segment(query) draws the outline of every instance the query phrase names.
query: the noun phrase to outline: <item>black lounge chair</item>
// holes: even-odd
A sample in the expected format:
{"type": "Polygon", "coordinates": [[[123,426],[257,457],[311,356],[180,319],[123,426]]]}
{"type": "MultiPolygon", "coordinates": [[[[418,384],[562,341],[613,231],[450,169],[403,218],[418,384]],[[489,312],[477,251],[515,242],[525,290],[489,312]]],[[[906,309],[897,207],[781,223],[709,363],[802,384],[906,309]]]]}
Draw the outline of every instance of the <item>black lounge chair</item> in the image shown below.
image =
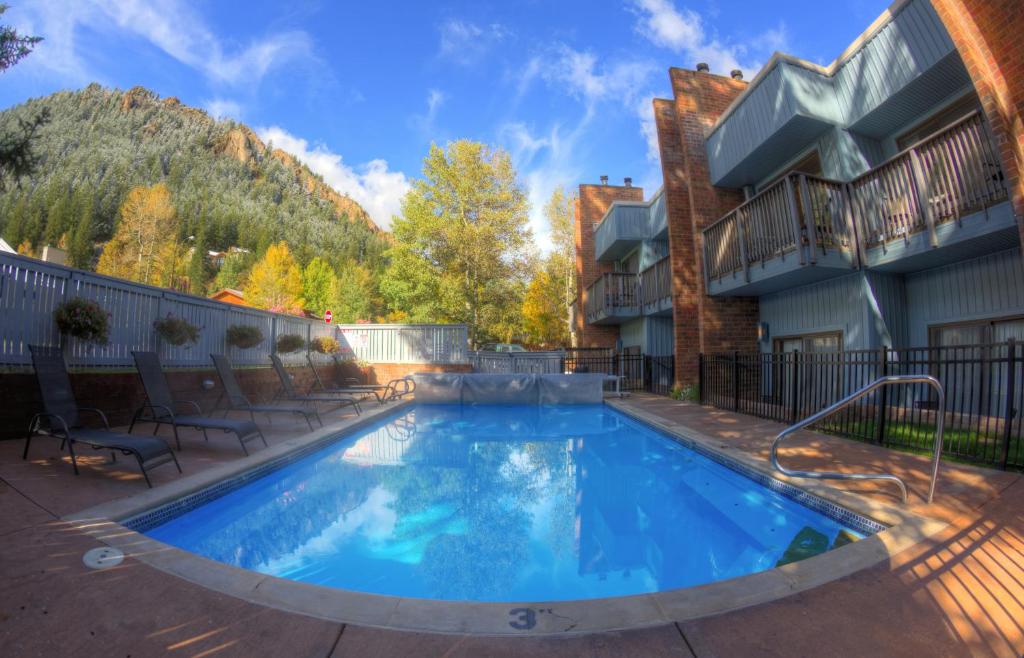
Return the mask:
{"type": "Polygon", "coordinates": [[[178,427],[191,427],[202,430],[205,439],[209,440],[207,429],[219,429],[236,435],[245,454],[249,454],[245,443],[258,438],[267,446],[266,440],[256,423],[251,420],[239,420],[204,416],[198,404],[193,401],[175,401],[172,396],[157,353],[133,351],[132,354],[148,400],[134,414],[129,430],[130,433],[137,422],[155,422],[154,435],[162,424],[171,424],[179,451],[181,447],[178,427]],[[195,411],[195,415],[179,415],[174,412],[176,408],[185,404],[190,405],[195,411]]]}
{"type": "MultiPolygon", "coordinates": [[[[358,379],[350,377],[344,379],[340,387],[336,389],[326,389],[334,391],[346,388],[356,391],[368,391],[373,390],[378,400],[381,404],[401,398],[414,392],[415,388],[415,381],[409,376],[394,379],[385,384],[361,384],[358,379]]],[[[336,366],[340,369],[341,363],[336,355],[332,357],[336,366]]],[[[316,379],[323,389],[318,373],[316,379]]]]}
{"type": "Polygon", "coordinates": [[[358,416],[361,411],[357,400],[347,394],[326,393],[314,394],[299,394],[296,390],[290,374],[288,373],[278,355],[271,354],[270,359],[282,385],[273,398],[278,399],[309,404],[324,403],[335,404],[339,407],[352,406],[358,416]]]}
{"type": "Polygon", "coordinates": [[[401,399],[405,396],[414,393],[415,389],[415,380],[408,376],[390,381],[387,385],[387,388],[382,398],[382,402],[387,402],[401,399]]]}
{"type": "Polygon", "coordinates": [[[326,394],[341,394],[350,395],[354,397],[358,396],[360,401],[373,397],[377,400],[378,404],[383,404],[383,396],[387,393],[388,385],[367,384],[367,385],[351,383],[347,382],[343,384],[330,387],[326,386],[313,360],[312,355],[307,355],[307,362],[313,374],[317,390],[326,394]]]}
{"type": "Polygon", "coordinates": [[[255,423],[255,413],[286,413],[303,415],[311,431],[314,429],[310,417],[316,418],[321,428],[323,424],[317,409],[307,406],[297,406],[251,404],[244,394],[234,375],[230,361],[225,355],[217,354],[210,354],[223,385],[229,411],[239,411],[248,412],[255,423]]]}
{"type": "Polygon", "coordinates": [[[36,434],[61,439],[61,449],[67,444],[74,472],[78,476],[77,460],[74,448],[76,443],[86,445],[96,450],[110,450],[112,460],[116,461],[116,452],[135,457],[148,486],[153,488],[147,470],[165,463],[173,463],[181,474],[181,468],[172,450],[164,440],[156,437],[139,437],[111,431],[109,423],[104,413],[100,409],[78,407],[76,403],[62,350],[55,347],[45,347],[29,345],[44,411],[33,416],[27,433],[23,459],[27,459],[31,440],[36,434]],[[80,414],[86,411],[96,414],[106,429],[91,429],[82,426],[80,414]]]}

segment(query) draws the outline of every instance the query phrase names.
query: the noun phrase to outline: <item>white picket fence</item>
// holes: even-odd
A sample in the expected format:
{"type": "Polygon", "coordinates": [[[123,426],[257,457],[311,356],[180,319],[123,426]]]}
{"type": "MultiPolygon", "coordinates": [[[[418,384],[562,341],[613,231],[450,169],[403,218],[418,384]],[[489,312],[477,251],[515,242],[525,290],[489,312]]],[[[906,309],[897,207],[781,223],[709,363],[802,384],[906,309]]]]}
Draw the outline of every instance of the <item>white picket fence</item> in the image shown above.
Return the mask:
{"type": "MultiPolygon", "coordinates": [[[[284,315],[220,302],[52,264],[17,255],[0,252],[0,365],[30,365],[29,344],[60,345],[60,336],[52,316],[56,307],[69,298],[82,297],[97,301],[109,314],[110,340],[105,346],[68,339],[64,346],[70,365],[89,368],[119,368],[132,365],[132,350],[158,351],[165,365],[176,367],[210,366],[210,353],[225,353],[237,365],[267,366],[278,336],[297,333],[307,342],[322,335],[338,338],[345,356],[374,363],[417,363],[448,364],[467,363],[468,337],[466,325],[329,325],[320,320],[284,315]],[[180,317],[201,328],[198,343],[177,347],[162,342],[153,328],[153,321],[168,315],[180,317]],[[227,327],[238,324],[260,327],[265,339],[257,346],[246,349],[228,347],[224,339],[227,327]]],[[[286,363],[305,363],[305,351],[280,355],[286,363]]]]}

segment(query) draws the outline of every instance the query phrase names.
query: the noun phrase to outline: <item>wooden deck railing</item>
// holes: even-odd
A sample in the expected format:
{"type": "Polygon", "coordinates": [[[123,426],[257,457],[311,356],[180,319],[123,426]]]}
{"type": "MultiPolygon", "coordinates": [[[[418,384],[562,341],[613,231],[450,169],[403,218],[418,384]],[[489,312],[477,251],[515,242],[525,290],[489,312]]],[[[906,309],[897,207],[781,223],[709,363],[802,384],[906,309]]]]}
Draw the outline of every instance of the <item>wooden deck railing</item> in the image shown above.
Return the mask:
{"type": "Polygon", "coordinates": [[[931,242],[936,245],[935,227],[1003,200],[1007,195],[999,158],[988,135],[987,128],[981,113],[974,113],[909,147],[886,162],[850,182],[850,192],[859,216],[861,237],[866,246],[874,246],[899,238],[908,239],[912,233],[929,230],[931,242]]]}
{"type": "Polygon", "coordinates": [[[818,255],[833,249],[859,250],[928,230],[933,245],[937,244],[934,227],[1006,199],[1007,194],[999,161],[981,114],[975,112],[917,143],[848,183],[792,172],[703,230],[706,275],[710,281],[741,272],[749,277],[749,267],[795,251],[801,263],[815,263],[818,255]]]}
{"type": "Polygon", "coordinates": [[[646,306],[655,304],[662,300],[671,298],[672,289],[671,268],[670,257],[665,257],[639,273],[641,305],[646,306]]]}
{"type": "Polygon", "coordinates": [[[585,308],[587,322],[592,322],[602,314],[608,315],[614,313],[615,309],[625,309],[634,310],[638,309],[639,297],[638,275],[634,273],[611,272],[603,274],[588,287],[588,292],[585,308]]]}

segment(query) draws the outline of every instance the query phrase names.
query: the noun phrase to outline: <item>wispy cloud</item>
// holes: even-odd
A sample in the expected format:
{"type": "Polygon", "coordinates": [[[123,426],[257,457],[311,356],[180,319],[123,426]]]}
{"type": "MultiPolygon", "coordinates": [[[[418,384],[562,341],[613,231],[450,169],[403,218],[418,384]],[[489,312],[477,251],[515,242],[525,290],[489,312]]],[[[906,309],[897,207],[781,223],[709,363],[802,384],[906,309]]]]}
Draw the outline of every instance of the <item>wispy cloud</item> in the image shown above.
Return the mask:
{"type": "Polygon", "coordinates": [[[234,101],[227,99],[216,98],[205,101],[204,108],[209,115],[216,119],[229,119],[242,120],[242,109],[240,104],[234,101]]]}
{"type": "Polygon", "coordinates": [[[459,19],[449,19],[439,26],[440,39],[438,56],[462,65],[469,65],[480,61],[483,55],[495,45],[505,40],[511,36],[511,30],[498,23],[493,23],[483,26],[467,21],[459,19]]]}
{"type": "Polygon", "coordinates": [[[786,48],[787,36],[785,25],[781,23],[775,28],[766,31],[743,43],[728,43],[721,40],[707,28],[700,14],[686,8],[678,9],[671,0],[632,0],[632,8],[637,17],[636,31],[652,43],[692,60],[688,65],[693,66],[699,61],[707,62],[712,72],[725,75],[735,69],[742,70],[748,78],[755,75],[767,53],[786,48]]]}
{"type": "Polygon", "coordinates": [[[120,0],[116,2],[103,2],[99,0],[80,0],[67,4],[43,2],[21,8],[25,13],[24,21],[31,26],[32,32],[47,37],[33,62],[70,78],[79,80],[90,76],[85,54],[75,39],[78,28],[84,27],[107,35],[116,32],[141,38],[170,57],[198,71],[211,83],[238,87],[256,85],[272,70],[297,60],[314,58],[312,41],[306,32],[295,30],[269,34],[253,40],[241,48],[228,47],[210,28],[188,3],[169,0],[157,6],[138,0],[120,0]]]}
{"type": "Polygon", "coordinates": [[[326,183],[341,193],[348,195],[366,209],[376,223],[386,230],[390,228],[393,216],[399,214],[402,199],[411,187],[404,172],[389,170],[386,160],[376,159],[355,167],[344,163],[342,156],[332,152],[322,144],[311,146],[307,140],[296,136],[277,126],[255,128],[260,138],[265,142],[273,142],[274,147],[291,154],[307,165],[313,171],[321,175],[326,183]]]}
{"type": "Polygon", "coordinates": [[[426,106],[426,112],[421,114],[414,114],[409,120],[409,124],[426,139],[440,141],[436,128],[436,119],[441,108],[447,100],[447,95],[439,89],[432,88],[427,91],[426,106]]]}

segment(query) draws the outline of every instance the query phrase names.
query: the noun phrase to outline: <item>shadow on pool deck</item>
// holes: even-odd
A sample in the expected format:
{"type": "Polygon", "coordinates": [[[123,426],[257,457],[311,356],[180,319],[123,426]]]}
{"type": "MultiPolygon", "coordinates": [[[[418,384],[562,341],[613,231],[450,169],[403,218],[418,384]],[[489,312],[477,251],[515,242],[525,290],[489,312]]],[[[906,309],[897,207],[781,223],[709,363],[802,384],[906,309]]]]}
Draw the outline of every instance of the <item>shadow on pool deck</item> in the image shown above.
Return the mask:
{"type": "MultiPolygon", "coordinates": [[[[909,481],[914,510],[952,522],[940,535],[866,571],[778,601],[710,618],[652,629],[561,638],[495,638],[396,632],[338,624],[265,608],[202,588],[131,559],[112,569],[93,571],[82,566],[82,553],[101,544],[57,519],[61,515],[145,490],[141,478],[127,463],[112,467],[95,455],[77,479],[53,442],[39,440],[28,463],[20,460],[21,441],[0,443],[0,619],[0,644],[5,655],[148,656],[467,656],[558,655],[615,656],[885,655],[946,656],[976,655],[1019,656],[1024,650],[1024,483],[1019,475],[944,463],[935,504],[926,507],[920,496],[927,484],[928,458],[805,432],[785,452],[786,463],[799,467],[854,469],[891,468],[909,481]]],[[[780,424],[650,396],[635,396],[628,403],[717,439],[728,450],[741,450],[763,458],[780,424]]],[[[200,434],[190,432],[180,456],[187,475],[242,456],[236,442],[217,437],[205,445],[200,434]]],[[[897,499],[891,484],[842,482],[834,484],[894,503],[897,499]]],[[[304,426],[277,418],[267,438],[272,444],[301,433],[304,426]]],[[[179,477],[172,467],[154,470],[155,485],[179,477]]]]}

